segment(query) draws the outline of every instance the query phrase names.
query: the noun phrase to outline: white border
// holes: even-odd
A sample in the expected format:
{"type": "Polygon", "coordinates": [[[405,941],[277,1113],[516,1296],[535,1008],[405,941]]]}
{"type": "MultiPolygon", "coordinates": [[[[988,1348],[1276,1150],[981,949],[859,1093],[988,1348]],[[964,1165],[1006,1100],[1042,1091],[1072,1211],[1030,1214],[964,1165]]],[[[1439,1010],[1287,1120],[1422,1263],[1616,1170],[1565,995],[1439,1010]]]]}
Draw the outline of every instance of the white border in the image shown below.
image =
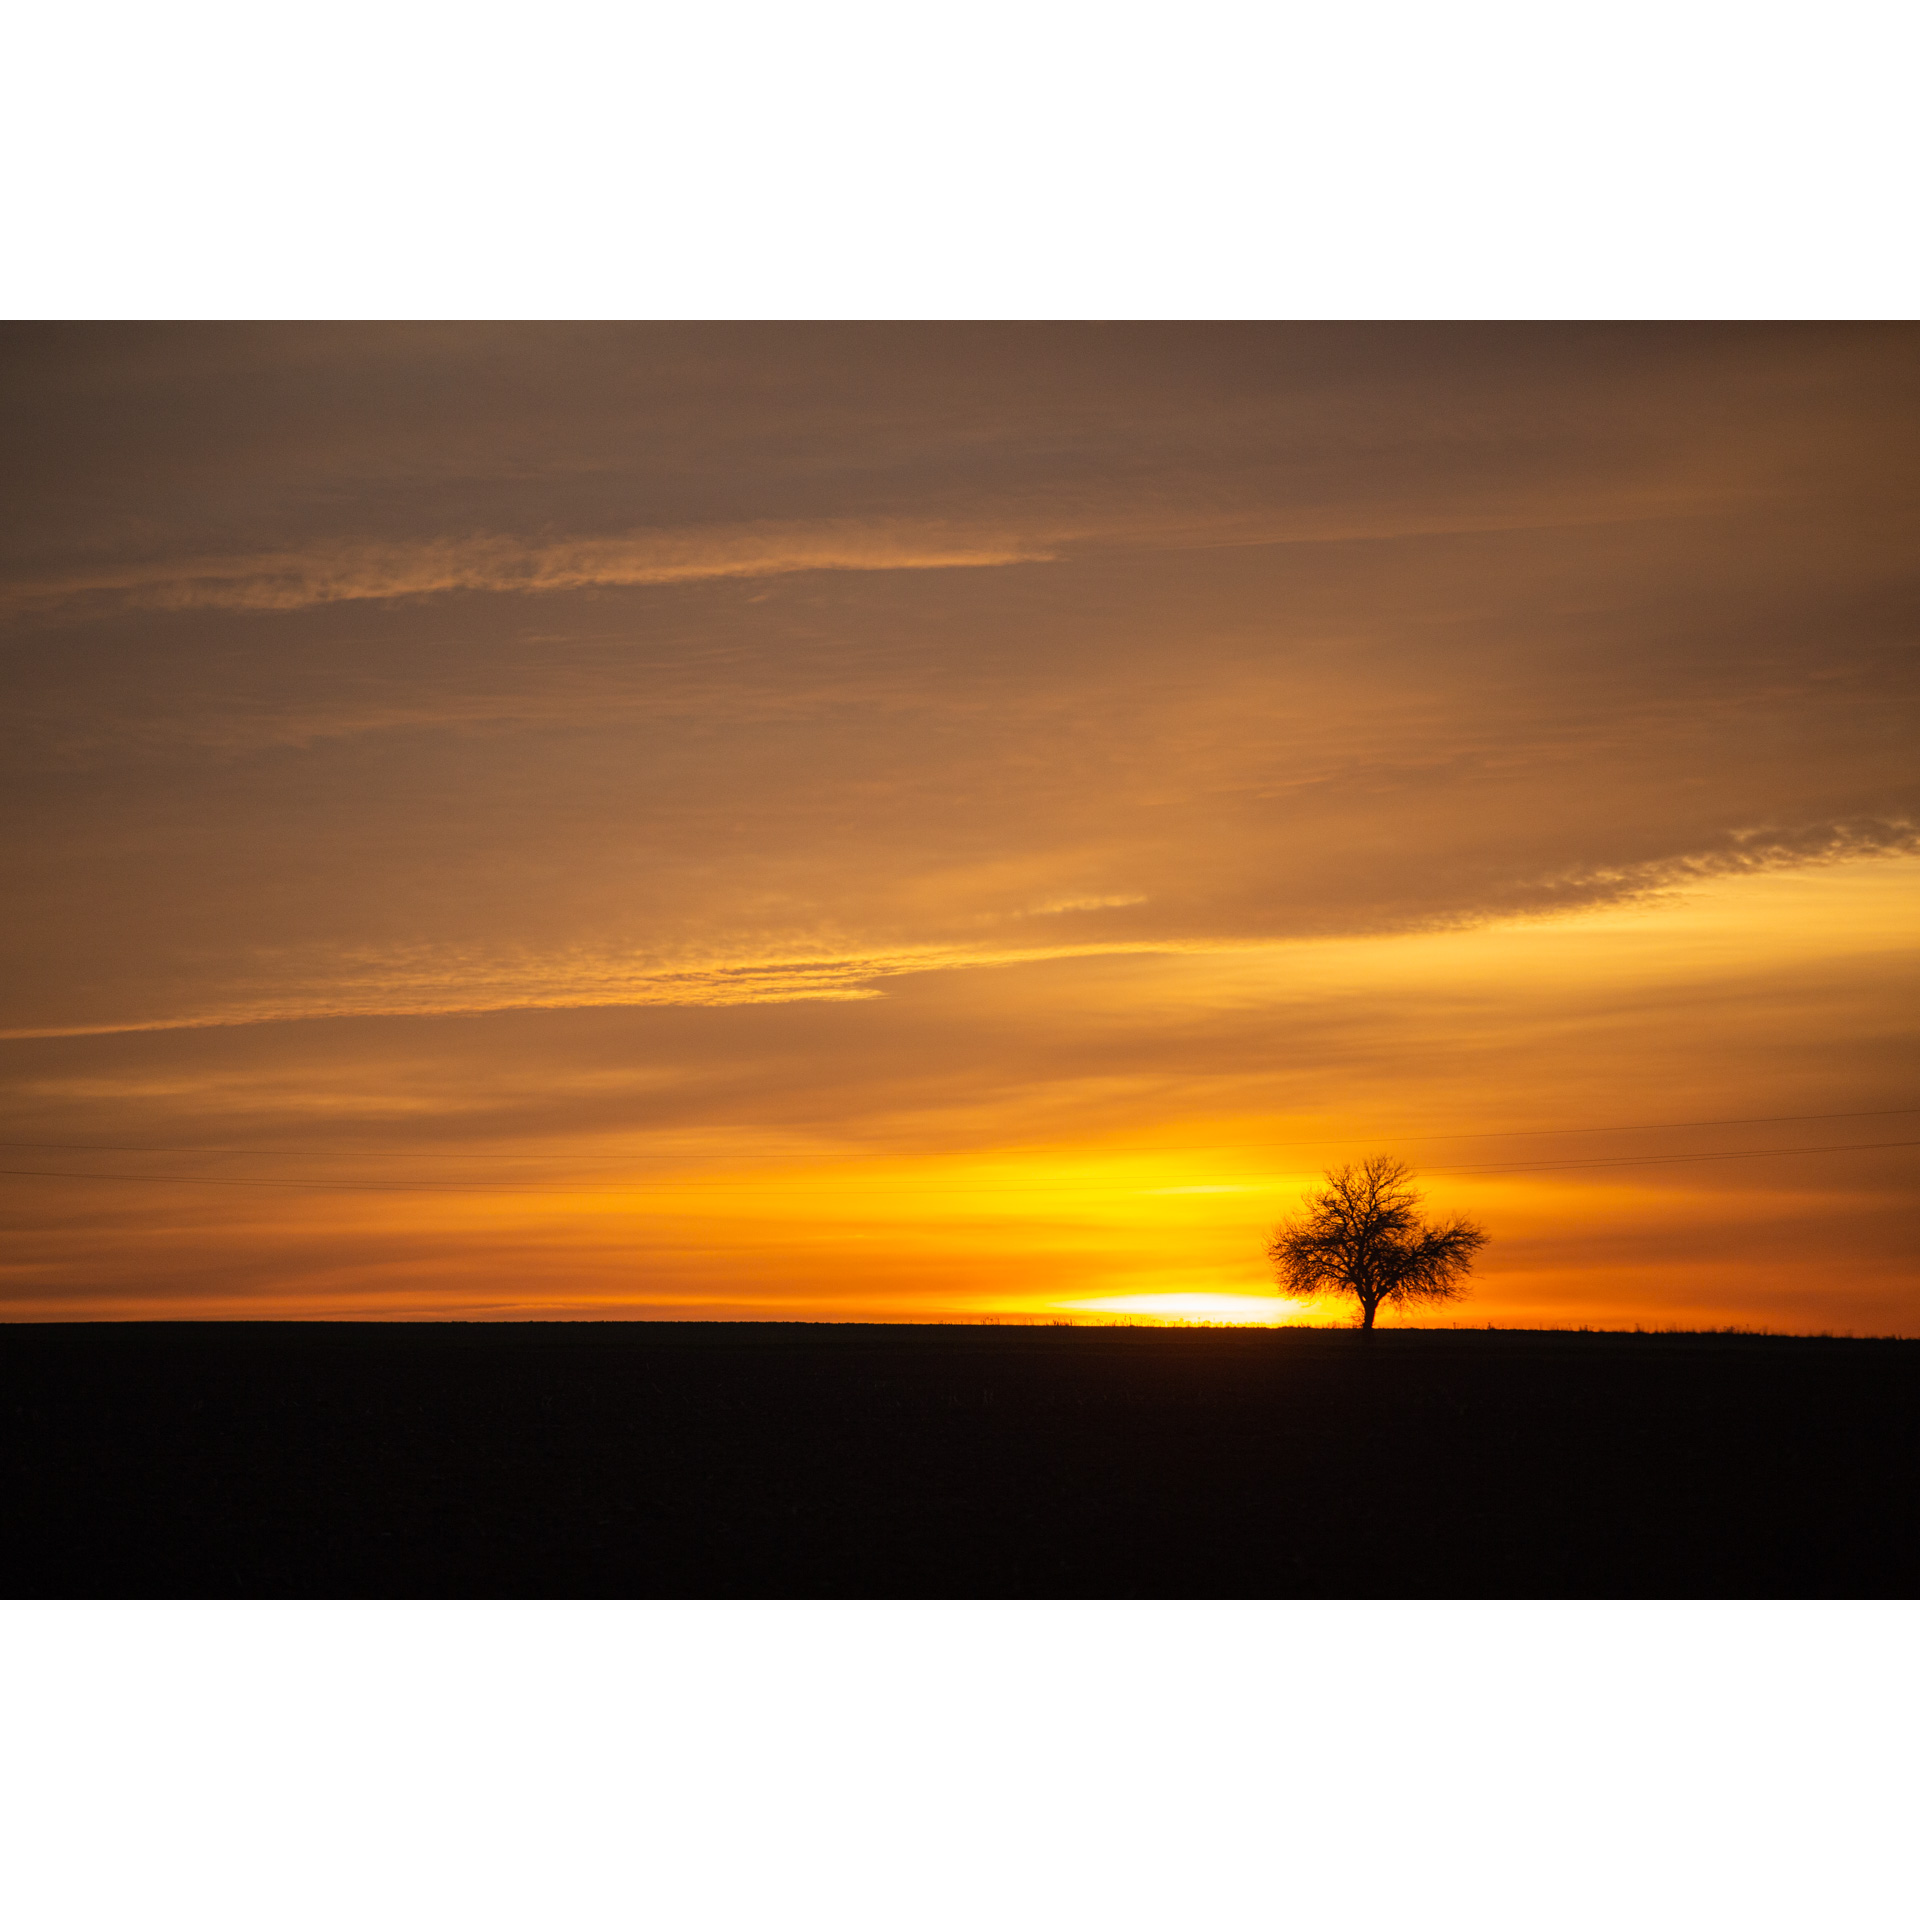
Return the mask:
{"type": "Polygon", "coordinates": [[[0,124],[9,208],[0,311],[13,317],[1298,317],[1910,317],[1920,283],[1907,200],[1916,164],[1910,31],[1897,10],[1860,1],[1638,0],[1547,8],[1513,1],[1143,5],[1125,0],[989,0],[905,9],[868,0],[691,7],[364,1],[268,10],[213,0],[158,7],[110,3],[23,10],[10,28],[8,109],[0,124]]]}
{"type": "Polygon", "coordinates": [[[210,1920],[633,1915],[1013,1916],[1467,1916],[1489,1920],[1905,1915],[1910,1909],[1908,1743],[1918,1701],[1910,1604],[889,1603],[12,1604],[5,1608],[11,1693],[0,1765],[11,1902],[37,1920],[179,1912],[210,1920]]]}

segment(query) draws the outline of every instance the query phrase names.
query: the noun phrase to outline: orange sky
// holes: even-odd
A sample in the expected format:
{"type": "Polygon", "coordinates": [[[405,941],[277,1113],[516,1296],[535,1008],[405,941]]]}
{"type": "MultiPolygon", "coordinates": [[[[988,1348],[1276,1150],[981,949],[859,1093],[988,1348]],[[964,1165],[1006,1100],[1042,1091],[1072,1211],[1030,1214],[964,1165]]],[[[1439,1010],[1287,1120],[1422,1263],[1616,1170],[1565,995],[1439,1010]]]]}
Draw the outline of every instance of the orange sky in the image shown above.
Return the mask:
{"type": "Polygon", "coordinates": [[[1914,1049],[1920,877],[1913,769],[1916,334],[1910,327],[1283,327],[12,327],[0,358],[8,813],[0,1312],[16,1318],[303,1314],[1297,1318],[1266,1279],[1263,1233],[1327,1162],[1388,1148],[1493,1234],[1463,1318],[1504,1324],[1755,1325],[1917,1333],[1914,1049]]]}

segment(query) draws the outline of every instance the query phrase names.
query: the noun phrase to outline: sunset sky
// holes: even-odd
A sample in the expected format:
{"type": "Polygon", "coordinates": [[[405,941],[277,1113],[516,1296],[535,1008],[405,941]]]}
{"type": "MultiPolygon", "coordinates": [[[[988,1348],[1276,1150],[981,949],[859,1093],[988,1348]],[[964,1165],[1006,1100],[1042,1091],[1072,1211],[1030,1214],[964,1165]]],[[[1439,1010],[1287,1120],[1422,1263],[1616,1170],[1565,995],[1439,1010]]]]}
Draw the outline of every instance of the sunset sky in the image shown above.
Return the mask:
{"type": "Polygon", "coordinates": [[[1,1316],[18,1319],[291,1316],[1344,1319],[1277,1299],[1262,1244],[1323,1166],[1387,1150],[1491,1233],[1469,1301],[1429,1322],[1920,1332],[1920,791],[1914,638],[1920,551],[1920,330],[1902,325],[544,325],[14,326],[0,332],[0,627],[7,653],[1,1316]]]}

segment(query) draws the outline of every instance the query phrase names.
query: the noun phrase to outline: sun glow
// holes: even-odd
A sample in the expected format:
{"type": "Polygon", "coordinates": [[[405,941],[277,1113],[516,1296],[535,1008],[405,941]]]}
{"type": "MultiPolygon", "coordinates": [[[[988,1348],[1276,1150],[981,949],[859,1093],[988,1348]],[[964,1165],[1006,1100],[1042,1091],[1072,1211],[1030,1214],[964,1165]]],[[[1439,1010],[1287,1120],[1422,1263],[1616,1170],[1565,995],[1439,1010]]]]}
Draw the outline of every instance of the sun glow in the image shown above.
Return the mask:
{"type": "Polygon", "coordinates": [[[1055,1302],[1058,1311],[1104,1317],[1146,1319],[1158,1324],[1191,1325],[1228,1323],[1238,1325],[1277,1325],[1302,1313],[1303,1305],[1274,1296],[1266,1298],[1238,1294],[1198,1293],[1147,1293],[1055,1302]]]}
{"type": "MultiPolygon", "coordinates": [[[[32,1086],[49,1140],[120,1128],[134,1146],[36,1153],[15,1198],[45,1209],[47,1245],[121,1273],[134,1244],[165,1284],[90,1296],[93,1314],[140,1318],[166,1311],[307,1315],[1078,1322],[1251,1327],[1349,1323],[1346,1302],[1286,1302],[1274,1292],[1265,1239],[1327,1167],[1376,1149],[1408,1158],[1433,1209],[1486,1221],[1494,1235],[1465,1315],[1506,1324],[1725,1324],[1745,1316],[1781,1326],[1890,1325],[1910,1267],[1898,1232],[1906,1120],[1899,1085],[1830,1084],[1830,1059],[1880,1056],[1908,1018],[1920,861],[1885,859],[1812,872],[1719,878],[1677,899],[1543,921],[1359,940],[924,975],[857,1009],[751,1012],[838,1080],[862,1125],[836,1128],[769,1072],[770,1120],[702,1073],[737,1009],[702,1015],[516,1015],[488,1028],[393,1021],[235,1031],[216,1066],[136,1058],[116,1077],[92,1053],[50,1054],[32,1086]],[[523,1132],[493,1123],[534,1091],[598,1111],[599,1125],[523,1132]],[[1857,1241],[1862,1305],[1835,1306],[1823,1263],[1836,1219],[1857,1241]],[[1784,997],[1819,1016],[1819,1055],[1781,1052],[1774,1010],[1784,997]],[[918,1082],[895,1084],[895,1049],[966,1094],[951,1107],[924,1106],[918,1082]],[[1117,1075],[1047,1050],[1090,1023],[1117,1075]],[[990,1040],[1018,1067],[974,1087],[964,1049],[990,1040]],[[74,1172],[88,1180],[86,1237],[60,1222],[74,1172]],[[635,1124],[631,1113],[689,1103],[692,1124],[635,1124]]],[[[61,1317],[73,1309],[60,1286],[20,1283],[15,1315],[61,1317]]]]}

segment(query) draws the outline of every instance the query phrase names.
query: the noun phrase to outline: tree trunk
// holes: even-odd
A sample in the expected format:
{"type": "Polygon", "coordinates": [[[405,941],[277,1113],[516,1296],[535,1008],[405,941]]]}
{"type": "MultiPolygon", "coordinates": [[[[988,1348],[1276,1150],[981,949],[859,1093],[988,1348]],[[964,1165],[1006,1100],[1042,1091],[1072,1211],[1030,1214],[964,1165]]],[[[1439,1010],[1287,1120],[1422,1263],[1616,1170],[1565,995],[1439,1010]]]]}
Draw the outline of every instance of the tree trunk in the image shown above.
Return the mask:
{"type": "Polygon", "coordinates": [[[1362,1330],[1369,1332],[1374,1331],[1375,1317],[1379,1303],[1376,1299],[1366,1298],[1362,1300],[1363,1310],[1362,1330]]]}

